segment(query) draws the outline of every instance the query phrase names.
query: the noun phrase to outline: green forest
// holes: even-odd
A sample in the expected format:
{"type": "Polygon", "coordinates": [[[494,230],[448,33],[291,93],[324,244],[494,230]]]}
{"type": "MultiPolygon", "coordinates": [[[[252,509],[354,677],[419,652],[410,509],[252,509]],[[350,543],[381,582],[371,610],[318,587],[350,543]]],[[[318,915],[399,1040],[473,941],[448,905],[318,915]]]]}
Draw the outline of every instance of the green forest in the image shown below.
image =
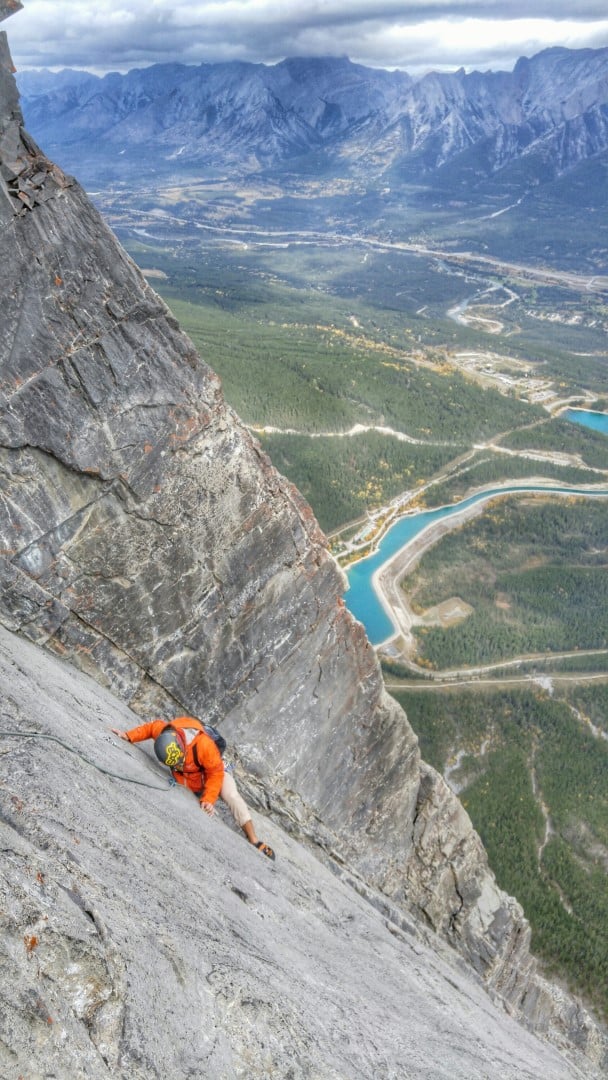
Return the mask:
{"type": "Polygon", "coordinates": [[[360,336],[335,324],[315,325],[303,323],[277,325],[258,317],[249,322],[217,305],[193,305],[174,298],[172,308],[205,359],[222,378],[226,397],[245,422],[263,427],[290,427],[304,432],[341,431],[356,423],[384,425],[424,442],[437,441],[452,448],[454,457],[463,445],[530,422],[540,410],[468,381],[453,369],[441,374],[427,366],[420,366],[405,343],[400,350],[368,343],[360,336]]]}
{"type": "MultiPolygon", "coordinates": [[[[582,717],[602,731],[608,736],[608,682],[604,683],[595,683],[591,686],[583,684],[579,685],[574,684],[563,690],[564,697],[582,717]]],[[[608,777],[605,781],[608,785],[608,777]]]]}
{"type": "Polygon", "coordinates": [[[376,432],[366,432],[347,437],[325,437],[313,438],[293,435],[261,434],[260,440],[276,467],[291,479],[310,502],[321,525],[328,532],[351,520],[361,517],[367,510],[381,507],[404,490],[414,488],[429,475],[445,465],[452,457],[453,449],[440,446],[411,444],[376,432]]]}
{"type": "Polygon", "coordinates": [[[558,418],[545,420],[531,427],[514,431],[500,439],[500,445],[511,449],[551,451],[579,455],[584,463],[593,468],[608,469],[608,439],[602,434],[558,418]]]}
{"type": "MultiPolygon", "coordinates": [[[[462,374],[451,358],[456,350],[497,349],[494,336],[451,319],[447,311],[472,294],[496,287],[496,280],[474,270],[456,272],[440,261],[402,251],[376,251],[363,243],[283,245],[204,243],[194,227],[183,226],[174,246],[129,238],[129,250],[140,264],[154,267],[152,280],[206,361],[221,377],[226,398],[246,424],[254,427],[277,467],[303,491],[325,531],[337,530],[406,491],[416,491],[419,482],[438,479],[423,495],[429,507],[453,500],[473,485],[541,476],[576,485],[602,479],[582,466],[608,467],[601,442],[569,431],[574,426],[560,420],[555,438],[542,407],[462,374]],[[581,466],[546,462],[480,449],[491,441],[510,449],[575,449],[577,436],[583,448],[581,466]],[[408,444],[385,432],[363,432],[348,449],[329,438],[319,442],[304,437],[348,432],[356,425],[387,428],[417,441],[408,444]]],[[[517,302],[500,308],[505,327],[499,343],[508,372],[511,357],[532,364],[544,376],[554,374],[565,388],[593,375],[583,355],[572,356],[565,343],[570,336],[591,353],[600,344],[598,297],[584,299],[595,317],[588,324],[573,327],[533,318],[535,306],[554,314],[557,291],[517,281],[517,302]]],[[[582,302],[578,294],[559,289],[559,304],[574,317],[582,302]]]]}
{"type": "Polygon", "coordinates": [[[392,691],[408,714],[408,718],[419,737],[422,756],[442,773],[459,751],[464,752],[460,768],[455,774],[461,799],[481,837],[500,886],[519,899],[532,926],[532,946],[551,974],[566,974],[569,983],[608,1018],[608,816],[608,742],[597,736],[565,701],[555,700],[542,691],[485,691],[480,687],[470,690],[392,691]],[[548,814],[548,825],[541,806],[541,796],[548,814]]]}
{"type": "MultiPolygon", "coordinates": [[[[337,529],[445,470],[452,471],[475,440],[485,441],[504,429],[511,431],[543,416],[541,410],[473,383],[449,367],[442,369],[442,356],[435,357],[435,369],[420,363],[412,335],[393,327],[394,313],[389,313],[384,330],[366,310],[365,327],[354,327],[347,308],[332,297],[314,295],[310,307],[292,286],[276,286],[274,292],[263,279],[247,288],[238,276],[216,291],[187,289],[187,295],[197,294],[197,302],[166,293],[174,312],[207,362],[220,374],[227,400],[257,433],[277,468],[301,489],[326,532],[337,529]],[[346,441],[329,436],[351,430],[353,426],[389,428],[414,440],[409,443],[385,432],[365,431],[346,441]]],[[[425,497],[430,506],[451,499],[474,483],[538,475],[538,464],[528,459],[486,455],[470,462],[463,473],[429,489],[425,497]]],[[[542,474],[565,483],[589,482],[590,474],[583,469],[562,467],[543,464],[542,474]]]]}
{"type": "Polygon", "coordinates": [[[603,477],[593,474],[581,467],[565,465],[543,461],[542,464],[530,458],[522,457],[504,457],[498,453],[482,451],[472,457],[463,465],[444,479],[428,487],[421,501],[427,508],[434,508],[462,499],[473,488],[503,482],[507,479],[514,482],[536,479],[553,480],[558,484],[574,486],[602,482],[603,477]]]}
{"type": "Polygon", "coordinates": [[[401,582],[416,610],[421,611],[457,595],[474,609],[463,622],[447,628],[420,626],[415,629],[420,656],[439,669],[492,663],[536,653],[608,649],[608,499],[581,499],[543,496],[507,497],[486,507],[483,513],[450,533],[425,553],[415,570],[401,582]]]}

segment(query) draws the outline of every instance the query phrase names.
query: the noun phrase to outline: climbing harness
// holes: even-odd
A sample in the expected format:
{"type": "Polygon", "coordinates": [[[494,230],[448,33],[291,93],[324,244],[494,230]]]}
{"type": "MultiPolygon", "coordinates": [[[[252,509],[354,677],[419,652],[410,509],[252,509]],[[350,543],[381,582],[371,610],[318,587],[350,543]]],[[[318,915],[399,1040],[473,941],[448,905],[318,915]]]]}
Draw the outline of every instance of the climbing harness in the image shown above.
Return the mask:
{"type": "MultiPolygon", "coordinates": [[[[156,790],[165,791],[166,788],[131,777],[123,776],[110,771],[101,766],[61,739],[55,736],[41,732],[34,731],[0,730],[0,737],[9,736],[13,736],[21,738],[39,738],[54,741],[70,752],[81,758],[85,762],[105,775],[122,781],[136,784],[156,790]]],[[[175,786],[176,782],[172,776],[169,781],[169,787],[175,786]]]]}

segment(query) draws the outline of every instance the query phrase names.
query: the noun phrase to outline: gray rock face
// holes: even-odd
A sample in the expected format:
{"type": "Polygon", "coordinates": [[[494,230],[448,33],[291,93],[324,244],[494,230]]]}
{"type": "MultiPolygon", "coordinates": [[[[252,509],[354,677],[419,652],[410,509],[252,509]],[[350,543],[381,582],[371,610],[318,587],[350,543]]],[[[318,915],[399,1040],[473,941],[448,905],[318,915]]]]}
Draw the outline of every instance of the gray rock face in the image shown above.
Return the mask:
{"type": "Polygon", "coordinates": [[[0,0],[0,22],[7,18],[22,8],[22,3],[18,0],[0,0]]]}
{"type": "Polygon", "coordinates": [[[527,951],[528,930],[519,905],[498,890],[470,820],[439,778],[420,763],[417,741],[403,712],[385,692],[375,654],[340,598],[345,584],[307,504],[277,472],[222,399],[220,384],[73,181],[51,164],[23,130],[4,34],[0,54],[0,250],[5,282],[0,320],[0,621],[10,630],[67,658],[110,688],[139,713],[172,716],[186,710],[220,723],[227,738],[239,747],[249,797],[351,874],[363,889],[378,890],[402,912],[422,918],[458,948],[480,975],[534,1025],[581,1043],[596,1061],[602,1053],[599,1036],[582,1010],[541,982],[527,951]]]}
{"type": "Polygon", "coordinates": [[[277,862],[271,863],[248,845],[224,817],[206,818],[189,792],[166,785],[166,773],[142,747],[129,746],[109,735],[109,726],[128,727],[136,721],[125,705],[70,666],[0,628],[0,848],[0,933],[0,1075],[6,1080],[50,1077],[134,1080],[202,1078],[210,1080],[353,1080],[375,1076],[395,1080],[591,1080],[596,1071],[576,1053],[566,1056],[526,1031],[490,1000],[478,980],[434,934],[434,947],[411,926],[381,912],[382,898],[369,891],[367,900],[269,820],[257,820],[260,832],[276,848],[277,862]]]}

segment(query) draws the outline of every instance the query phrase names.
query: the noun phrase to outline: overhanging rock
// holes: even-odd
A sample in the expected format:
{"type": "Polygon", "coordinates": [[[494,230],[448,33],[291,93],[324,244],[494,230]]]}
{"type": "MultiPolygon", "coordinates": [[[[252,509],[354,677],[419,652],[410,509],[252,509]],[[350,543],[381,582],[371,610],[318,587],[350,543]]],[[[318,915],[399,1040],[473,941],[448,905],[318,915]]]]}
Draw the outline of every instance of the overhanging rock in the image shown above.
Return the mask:
{"type": "Polygon", "coordinates": [[[2,21],[22,8],[22,3],[18,0],[0,0],[0,21],[2,21]]]}

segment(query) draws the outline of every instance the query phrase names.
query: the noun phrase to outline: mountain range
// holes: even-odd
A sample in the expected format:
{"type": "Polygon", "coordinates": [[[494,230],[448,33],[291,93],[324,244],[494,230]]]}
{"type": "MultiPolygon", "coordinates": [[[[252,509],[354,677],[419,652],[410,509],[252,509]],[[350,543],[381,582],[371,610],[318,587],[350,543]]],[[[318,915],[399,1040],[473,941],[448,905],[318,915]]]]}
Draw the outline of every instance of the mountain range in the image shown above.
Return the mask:
{"type": "Polygon", "coordinates": [[[495,178],[509,181],[513,172],[530,186],[548,181],[608,150],[608,48],[573,50],[551,47],[529,59],[520,58],[512,72],[430,73],[414,81],[406,72],[369,69],[343,58],[287,59],[273,66],[240,62],[200,65],[164,64],[101,77],[82,71],[26,71],[17,76],[28,129],[67,167],[96,155],[124,169],[144,161],[154,174],[204,168],[229,168],[240,174],[275,171],[356,176],[394,186],[419,180],[474,189],[495,178]]]}

